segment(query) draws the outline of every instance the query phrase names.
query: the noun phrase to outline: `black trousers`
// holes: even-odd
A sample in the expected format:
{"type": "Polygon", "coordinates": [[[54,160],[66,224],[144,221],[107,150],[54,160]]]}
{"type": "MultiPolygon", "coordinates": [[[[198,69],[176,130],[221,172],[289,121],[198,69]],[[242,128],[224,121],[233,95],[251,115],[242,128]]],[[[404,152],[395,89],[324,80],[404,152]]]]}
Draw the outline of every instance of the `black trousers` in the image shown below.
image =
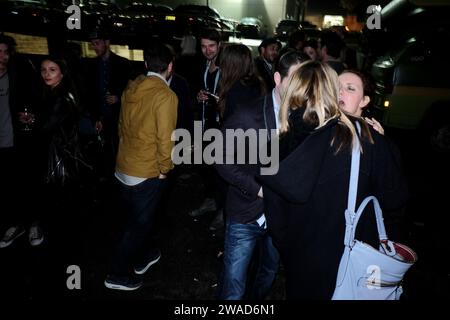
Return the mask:
{"type": "Polygon", "coordinates": [[[149,255],[153,253],[156,247],[155,238],[155,231],[154,224],[156,211],[167,181],[157,178],[150,178],[134,186],[130,186],[120,183],[120,196],[126,220],[119,242],[112,260],[111,269],[111,273],[117,276],[126,276],[133,272],[132,268],[139,264],[145,263],[149,255]]]}

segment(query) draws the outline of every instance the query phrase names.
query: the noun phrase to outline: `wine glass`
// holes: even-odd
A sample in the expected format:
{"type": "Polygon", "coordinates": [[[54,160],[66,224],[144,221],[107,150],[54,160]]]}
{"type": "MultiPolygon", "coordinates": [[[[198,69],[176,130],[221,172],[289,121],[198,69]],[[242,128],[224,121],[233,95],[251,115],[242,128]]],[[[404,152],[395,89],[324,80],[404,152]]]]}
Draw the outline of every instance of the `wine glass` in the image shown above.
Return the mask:
{"type": "Polygon", "coordinates": [[[22,131],[27,131],[27,132],[32,130],[32,125],[34,122],[34,114],[32,114],[27,106],[25,106],[23,112],[20,113],[20,118],[19,118],[22,124],[23,124],[22,131]]]}

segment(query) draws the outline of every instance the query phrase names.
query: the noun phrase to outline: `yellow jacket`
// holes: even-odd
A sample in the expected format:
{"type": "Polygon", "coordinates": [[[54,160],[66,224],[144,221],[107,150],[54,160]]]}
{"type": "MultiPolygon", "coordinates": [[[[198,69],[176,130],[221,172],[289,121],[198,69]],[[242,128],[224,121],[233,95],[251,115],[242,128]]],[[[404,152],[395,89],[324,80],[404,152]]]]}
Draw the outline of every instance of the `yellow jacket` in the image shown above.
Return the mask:
{"type": "Polygon", "coordinates": [[[119,145],[116,166],[116,170],[127,175],[143,178],[151,178],[156,177],[161,173],[165,174],[174,167],[171,158],[171,152],[174,144],[171,140],[171,135],[176,126],[178,100],[176,95],[163,80],[155,76],[146,76],[142,75],[129,83],[122,96],[122,102],[119,120],[119,145]]]}

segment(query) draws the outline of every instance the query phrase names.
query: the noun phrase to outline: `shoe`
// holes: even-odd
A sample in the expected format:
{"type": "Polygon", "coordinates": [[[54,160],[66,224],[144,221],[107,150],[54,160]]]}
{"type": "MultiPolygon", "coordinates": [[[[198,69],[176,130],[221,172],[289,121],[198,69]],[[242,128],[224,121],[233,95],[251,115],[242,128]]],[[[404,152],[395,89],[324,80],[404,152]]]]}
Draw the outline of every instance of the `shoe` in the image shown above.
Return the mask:
{"type": "Polygon", "coordinates": [[[110,275],[108,275],[105,280],[104,283],[105,287],[110,288],[108,289],[121,290],[130,291],[135,290],[141,287],[143,283],[141,282],[143,281],[136,277],[118,277],[110,275]]]}
{"type": "Polygon", "coordinates": [[[195,217],[200,216],[208,212],[217,210],[216,203],[214,199],[210,198],[206,198],[200,207],[191,211],[188,213],[191,217],[195,217]]]}
{"type": "Polygon", "coordinates": [[[37,246],[41,244],[43,242],[44,238],[42,230],[39,225],[36,224],[31,226],[29,232],[29,241],[31,246],[37,246]]]}
{"type": "Polygon", "coordinates": [[[224,221],[223,214],[223,210],[221,209],[222,210],[218,210],[217,213],[215,217],[210,224],[209,229],[211,231],[215,231],[224,227],[224,221]]]}
{"type": "Polygon", "coordinates": [[[7,247],[13,243],[14,241],[15,240],[23,234],[24,234],[25,230],[22,227],[18,226],[12,226],[14,227],[10,227],[5,233],[1,241],[0,242],[0,248],[4,248],[7,247]]]}
{"type": "Polygon", "coordinates": [[[161,253],[158,249],[155,253],[149,260],[146,264],[139,266],[135,267],[134,271],[136,272],[134,273],[141,275],[145,273],[151,266],[159,261],[161,257],[161,253]]]}

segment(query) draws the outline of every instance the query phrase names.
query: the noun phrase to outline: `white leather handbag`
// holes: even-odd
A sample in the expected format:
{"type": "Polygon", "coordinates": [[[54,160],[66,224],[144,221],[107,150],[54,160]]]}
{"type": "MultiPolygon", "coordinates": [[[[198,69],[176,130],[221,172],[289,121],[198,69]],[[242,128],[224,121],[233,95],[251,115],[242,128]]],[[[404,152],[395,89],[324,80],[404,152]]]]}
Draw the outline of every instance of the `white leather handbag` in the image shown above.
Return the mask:
{"type": "Polygon", "coordinates": [[[402,292],[402,280],[406,272],[417,260],[417,255],[412,249],[404,245],[388,240],[383,220],[382,212],[378,200],[372,196],[365,198],[355,213],[360,157],[359,143],[353,148],[352,157],[348,203],[345,213],[346,227],[344,242],[345,248],[339,266],[335,290],[332,299],[337,300],[398,300],[402,292]],[[379,248],[377,249],[361,241],[355,239],[355,233],[358,222],[365,208],[370,202],[374,205],[380,244],[379,248]]]}

